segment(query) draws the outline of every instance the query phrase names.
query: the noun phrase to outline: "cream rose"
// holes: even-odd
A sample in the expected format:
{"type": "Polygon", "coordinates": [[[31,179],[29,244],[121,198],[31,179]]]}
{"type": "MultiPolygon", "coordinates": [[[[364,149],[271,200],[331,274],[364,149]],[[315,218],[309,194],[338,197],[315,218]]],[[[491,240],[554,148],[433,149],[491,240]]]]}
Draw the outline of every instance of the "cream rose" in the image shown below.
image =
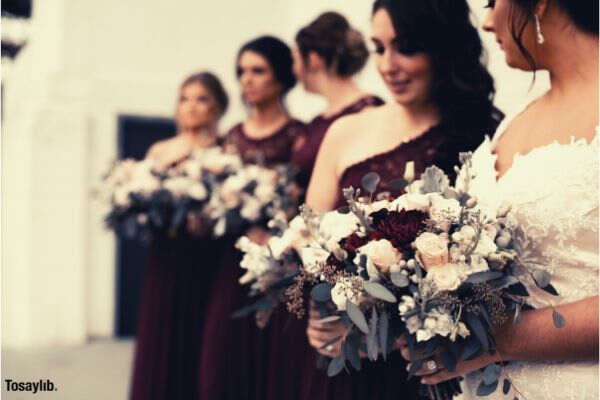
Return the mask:
{"type": "Polygon", "coordinates": [[[371,241],[357,249],[357,253],[366,255],[378,269],[382,273],[388,273],[392,265],[399,263],[402,259],[402,255],[391,243],[391,242],[385,239],[375,241],[371,241]]]}
{"type": "Polygon", "coordinates": [[[430,206],[430,201],[428,196],[423,194],[417,193],[407,193],[397,198],[397,199],[392,202],[390,209],[399,210],[403,209],[407,211],[416,210],[424,212],[428,210],[430,206]]]}
{"type": "Polygon", "coordinates": [[[427,273],[426,279],[433,282],[439,291],[452,291],[457,289],[462,282],[462,270],[457,264],[445,264],[444,265],[440,265],[430,268],[427,273]]]}
{"type": "Polygon", "coordinates": [[[454,199],[446,199],[440,196],[433,196],[431,200],[431,206],[429,210],[429,215],[432,220],[435,221],[436,225],[445,231],[449,230],[451,223],[459,218],[461,211],[460,203],[454,199]]]}
{"type": "Polygon", "coordinates": [[[416,238],[414,244],[425,269],[428,270],[432,267],[448,263],[449,259],[448,244],[448,240],[445,238],[430,232],[424,232],[416,238]]]}
{"type": "Polygon", "coordinates": [[[198,182],[196,182],[189,187],[188,190],[187,194],[192,198],[199,201],[205,200],[208,194],[206,189],[204,185],[198,182]]]}
{"type": "Polygon", "coordinates": [[[329,212],[324,215],[320,223],[319,229],[324,236],[328,236],[332,241],[338,242],[342,239],[348,237],[358,229],[360,223],[357,217],[353,213],[344,214],[334,211],[333,212],[329,212]]]}

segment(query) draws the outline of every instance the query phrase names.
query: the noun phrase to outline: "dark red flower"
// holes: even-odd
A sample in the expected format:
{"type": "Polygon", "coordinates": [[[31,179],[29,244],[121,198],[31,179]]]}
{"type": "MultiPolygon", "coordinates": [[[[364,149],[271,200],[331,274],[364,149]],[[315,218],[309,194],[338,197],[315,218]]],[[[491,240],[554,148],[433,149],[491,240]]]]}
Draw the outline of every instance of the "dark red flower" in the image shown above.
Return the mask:
{"type": "Polygon", "coordinates": [[[396,211],[388,211],[386,208],[370,214],[373,222],[373,229],[380,234],[386,239],[390,241],[398,250],[406,249],[415,239],[425,226],[424,222],[428,216],[424,213],[418,210],[404,211],[406,210],[396,211]]]}
{"type": "Polygon", "coordinates": [[[368,242],[368,238],[358,236],[355,232],[352,235],[343,240],[342,244],[342,248],[347,251],[352,253],[356,253],[357,249],[361,247],[367,243],[368,242]]]}
{"type": "Polygon", "coordinates": [[[330,265],[335,267],[340,270],[342,270],[345,268],[345,264],[344,261],[341,261],[336,258],[333,254],[330,254],[326,261],[327,265],[330,265]]]}

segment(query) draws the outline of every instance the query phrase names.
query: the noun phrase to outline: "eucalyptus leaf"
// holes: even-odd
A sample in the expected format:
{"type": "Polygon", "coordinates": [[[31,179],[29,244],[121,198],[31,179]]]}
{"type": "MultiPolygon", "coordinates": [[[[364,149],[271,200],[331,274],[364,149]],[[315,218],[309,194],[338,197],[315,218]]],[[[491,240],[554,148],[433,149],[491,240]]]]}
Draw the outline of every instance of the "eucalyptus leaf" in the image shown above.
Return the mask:
{"type": "Polygon", "coordinates": [[[441,169],[435,166],[431,166],[426,169],[421,176],[422,183],[421,191],[423,194],[432,193],[443,193],[449,186],[449,179],[441,169]]]}
{"type": "Polygon", "coordinates": [[[321,302],[325,302],[330,300],[331,298],[331,290],[332,288],[330,284],[322,282],[322,283],[317,284],[311,291],[311,297],[315,300],[321,302]]]}
{"type": "Polygon", "coordinates": [[[355,335],[351,335],[346,340],[343,345],[345,357],[350,363],[354,368],[355,370],[360,371],[361,369],[361,363],[359,354],[360,338],[355,335]]]}
{"type": "Polygon", "coordinates": [[[381,284],[376,282],[365,282],[363,286],[367,293],[376,298],[384,301],[392,303],[397,303],[397,298],[391,291],[381,284]]]}
{"type": "Polygon", "coordinates": [[[332,315],[318,320],[314,322],[324,324],[336,321],[341,319],[341,317],[337,315],[332,315]]]}
{"type": "Polygon", "coordinates": [[[384,360],[387,360],[387,355],[389,350],[388,341],[389,317],[388,313],[384,310],[380,315],[379,324],[379,346],[382,352],[384,360]]]}
{"type": "Polygon", "coordinates": [[[554,325],[558,328],[562,328],[566,325],[566,321],[564,317],[557,311],[554,309],[552,314],[554,325]]]}
{"type": "Polygon", "coordinates": [[[402,178],[397,178],[399,179],[395,179],[388,183],[388,188],[392,190],[397,192],[405,190],[406,186],[410,183],[406,180],[402,178]]]}
{"type": "Polygon", "coordinates": [[[482,375],[483,379],[483,381],[486,385],[490,385],[498,381],[499,378],[501,373],[501,369],[500,365],[494,363],[487,366],[484,370],[482,375]]]}
{"type": "Polygon", "coordinates": [[[509,393],[511,386],[511,381],[508,379],[504,379],[503,384],[503,388],[502,390],[505,395],[509,393]]]}
{"type": "Polygon", "coordinates": [[[500,278],[503,276],[502,272],[496,271],[481,271],[483,272],[478,272],[470,275],[467,279],[466,282],[474,284],[483,283],[492,280],[500,278]]]}
{"type": "Polygon", "coordinates": [[[471,336],[466,342],[462,350],[461,359],[465,361],[475,358],[479,355],[481,349],[481,345],[477,339],[471,336]]]}
{"type": "Polygon", "coordinates": [[[550,274],[546,271],[540,270],[535,270],[532,274],[536,284],[538,287],[543,288],[549,285],[550,283],[551,278],[550,274]]]}
{"type": "Polygon", "coordinates": [[[342,354],[342,355],[332,359],[329,364],[327,370],[327,374],[330,378],[331,377],[335,376],[341,372],[345,365],[345,359],[343,353],[342,354]]]}
{"type": "Polygon", "coordinates": [[[340,335],[341,336],[337,336],[332,339],[329,340],[320,347],[320,349],[325,349],[329,346],[336,343],[337,342],[342,339],[342,336],[340,335]]]}
{"type": "Polygon", "coordinates": [[[347,299],[346,306],[346,310],[347,314],[352,321],[363,333],[368,334],[369,331],[366,319],[364,314],[357,305],[348,300],[347,299]]]}
{"type": "Polygon", "coordinates": [[[410,282],[407,276],[399,272],[392,272],[394,273],[390,273],[390,278],[393,284],[398,287],[402,288],[408,286],[410,282]]]}
{"type": "Polygon", "coordinates": [[[369,333],[366,338],[367,349],[367,353],[370,360],[377,361],[379,348],[378,349],[377,335],[378,317],[376,307],[373,305],[371,317],[369,323],[369,333]]]}
{"type": "Polygon", "coordinates": [[[543,290],[555,296],[559,296],[559,294],[552,284],[548,284],[547,286],[543,287],[542,286],[542,291],[543,290]]]}
{"type": "Polygon", "coordinates": [[[483,353],[490,351],[489,350],[489,345],[488,336],[486,331],[483,325],[476,315],[472,313],[468,312],[465,315],[465,320],[469,326],[470,329],[475,335],[481,344],[483,353]]]}
{"type": "Polygon", "coordinates": [[[413,377],[416,372],[420,370],[422,366],[424,361],[423,359],[420,359],[413,362],[409,370],[408,371],[408,378],[409,378],[413,377]]]}
{"type": "Polygon", "coordinates": [[[496,381],[490,384],[486,384],[486,383],[482,381],[479,385],[476,391],[477,396],[481,396],[482,397],[487,396],[494,392],[495,391],[497,387],[499,382],[496,380],[496,381]]]}
{"type": "Polygon", "coordinates": [[[381,179],[379,175],[378,174],[374,172],[370,172],[364,176],[363,177],[361,181],[362,186],[367,192],[371,193],[371,194],[375,192],[378,185],[381,179]]]}

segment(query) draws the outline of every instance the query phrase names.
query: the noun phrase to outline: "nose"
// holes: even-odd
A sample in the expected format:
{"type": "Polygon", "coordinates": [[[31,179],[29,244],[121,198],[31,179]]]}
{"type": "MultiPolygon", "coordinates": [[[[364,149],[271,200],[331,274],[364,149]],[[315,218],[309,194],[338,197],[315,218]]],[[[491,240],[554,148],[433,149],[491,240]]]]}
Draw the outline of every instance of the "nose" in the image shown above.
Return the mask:
{"type": "Polygon", "coordinates": [[[490,9],[485,15],[482,22],[481,26],[484,31],[489,32],[494,32],[492,16],[492,10],[490,9]]]}
{"type": "Polygon", "coordinates": [[[390,49],[386,49],[383,54],[380,55],[378,62],[379,69],[382,74],[390,74],[394,73],[397,69],[397,65],[394,60],[394,54],[390,49]]]}

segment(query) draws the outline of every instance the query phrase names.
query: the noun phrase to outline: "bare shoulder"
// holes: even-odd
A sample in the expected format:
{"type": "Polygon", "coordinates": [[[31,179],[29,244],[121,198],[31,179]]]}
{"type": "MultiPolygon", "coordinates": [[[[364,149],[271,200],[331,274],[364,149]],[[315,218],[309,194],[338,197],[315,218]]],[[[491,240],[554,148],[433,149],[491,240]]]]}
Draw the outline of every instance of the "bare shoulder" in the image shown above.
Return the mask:
{"type": "Polygon", "coordinates": [[[386,106],[381,106],[379,107],[372,107],[366,108],[360,112],[342,117],[338,119],[331,125],[326,134],[325,138],[327,142],[333,142],[337,144],[345,143],[369,131],[382,120],[387,111],[386,106]]]}

